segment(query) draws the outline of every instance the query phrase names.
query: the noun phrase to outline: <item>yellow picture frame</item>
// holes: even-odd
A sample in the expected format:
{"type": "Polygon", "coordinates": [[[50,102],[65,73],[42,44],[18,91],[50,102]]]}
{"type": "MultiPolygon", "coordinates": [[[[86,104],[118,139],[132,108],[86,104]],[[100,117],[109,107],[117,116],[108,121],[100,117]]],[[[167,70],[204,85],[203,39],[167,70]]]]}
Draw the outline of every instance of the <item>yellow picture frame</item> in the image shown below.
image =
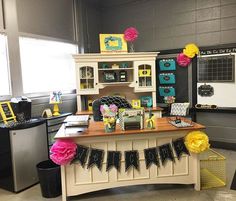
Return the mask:
{"type": "Polygon", "coordinates": [[[4,123],[7,124],[8,124],[8,121],[15,121],[16,123],[16,116],[15,116],[9,101],[5,101],[7,102],[0,102],[0,113],[2,117],[4,123]]]}
{"type": "Polygon", "coordinates": [[[127,43],[124,38],[124,34],[99,34],[100,48],[100,52],[103,53],[127,53],[127,43]]]}
{"type": "Polygon", "coordinates": [[[139,77],[150,77],[151,75],[151,70],[150,69],[146,69],[144,70],[139,70],[139,77]]]}
{"type": "Polygon", "coordinates": [[[136,99],[132,100],[131,104],[133,108],[137,109],[141,108],[141,101],[139,99],[136,99]]]}

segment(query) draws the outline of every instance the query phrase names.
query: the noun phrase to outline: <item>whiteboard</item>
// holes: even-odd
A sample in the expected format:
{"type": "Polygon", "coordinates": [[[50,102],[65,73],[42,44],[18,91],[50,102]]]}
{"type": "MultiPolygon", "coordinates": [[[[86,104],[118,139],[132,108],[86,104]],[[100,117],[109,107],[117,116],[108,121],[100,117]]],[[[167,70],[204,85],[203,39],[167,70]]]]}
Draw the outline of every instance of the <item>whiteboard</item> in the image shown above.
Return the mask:
{"type": "MultiPolygon", "coordinates": [[[[197,96],[197,103],[199,104],[216,105],[219,107],[236,107],[236,85],[235,81],[233,82],[216,83],[210,82],[205,84],[209,85],[207,84],[211,85],[214,89],[214,95],[209,97],[205,97],[198,95],[197,96]]],[[[201,56],[203,57],[218,56],[216,55],[207,55],[205,56],[201,56]]],[[[197,83],[197,87],[198,87],[204,84],[205,83],[197,83]]],[[[230,54],[219,54],[219,56],[228,55],[230,54]]],[[[234,70],[235,76],[236,79],[236,70],[234,70]]],[[[236,55],[235,53],[231,53],[231,55],[236,55]]],[[[235,65],[236,63],[236,62],[234,63],[235,65]]]]}

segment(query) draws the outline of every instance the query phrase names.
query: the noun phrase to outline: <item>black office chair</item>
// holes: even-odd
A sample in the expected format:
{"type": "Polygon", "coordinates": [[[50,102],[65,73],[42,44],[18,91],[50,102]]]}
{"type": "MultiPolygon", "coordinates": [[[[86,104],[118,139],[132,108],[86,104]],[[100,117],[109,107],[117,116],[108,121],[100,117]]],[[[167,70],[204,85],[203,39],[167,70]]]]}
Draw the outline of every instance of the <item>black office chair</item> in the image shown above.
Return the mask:
{"type": "Polygon", "coordinates": [[[232,190],[236,190],[236,171],[235,171],[233,179],[231,185],[230,189],[232,190]]]}
{"type": "Polygon", "coordinates": [[[100,105],[104,105],[104,104],[108,105],[115,104],[118,108],[132,108],[132,105],[124,98],[117,96],[105,96],[99,99],[94,100],[92,104],[93,114],[94,121],[102,121],[102,115],[100,111],[100,105]]]}

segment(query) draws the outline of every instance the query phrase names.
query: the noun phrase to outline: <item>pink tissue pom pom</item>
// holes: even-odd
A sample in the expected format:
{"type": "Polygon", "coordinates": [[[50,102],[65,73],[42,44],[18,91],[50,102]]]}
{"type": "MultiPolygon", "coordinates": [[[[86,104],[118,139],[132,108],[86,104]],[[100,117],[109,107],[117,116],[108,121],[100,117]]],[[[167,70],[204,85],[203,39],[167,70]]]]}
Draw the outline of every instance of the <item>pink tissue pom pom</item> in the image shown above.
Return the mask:
{"type": "Polygon", "coordinates": [[[114,113],[116,113],[118,111],[118,107],[114,104],[111,104],[109,107],[110,111],[114,113]]]}
{"type": "Polygon", "coordinates": [[[100,111],[103,115],[105,113],[105,109],[103,105],[100,105],[100,111]]]}
{"type": "Polygon", "coordinates": [[[139,33],[138,33],[137,29],[133,27],[130,27],[126,29],[124,33],[124,38],[126,41],[131,42],[135,41],[137,38],[139,33]]]}
{"type": "Polygon", "coordinates": [[[76,154],[77,147],[76,143],[71,140],[67,139],[65,140],[57,140],[53,145],[50,150],[51,153],[50,158],[53,162],[59,165],[65,165],[71,162],[75,156],[76,154]]]}
{"type": "Polygon", "coordinates": [[[177,58],[177,62],[179,66],[185,67],[189,65],[191,61],[191,59],[182,53],[178,54],[177,58]]]}

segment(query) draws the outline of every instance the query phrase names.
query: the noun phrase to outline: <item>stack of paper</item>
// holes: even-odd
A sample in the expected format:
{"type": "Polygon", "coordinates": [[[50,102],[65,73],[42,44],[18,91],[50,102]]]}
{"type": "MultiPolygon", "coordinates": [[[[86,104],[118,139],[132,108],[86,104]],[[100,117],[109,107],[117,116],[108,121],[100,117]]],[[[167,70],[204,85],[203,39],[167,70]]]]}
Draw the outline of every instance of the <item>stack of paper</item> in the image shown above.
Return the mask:
{"type": "Polygon", "coordinates": [[[65,123],[65,127],[88,127],[89,123],[89,115],[72,115],[67,117],[66,118],[64,121],[65,123]]]}

